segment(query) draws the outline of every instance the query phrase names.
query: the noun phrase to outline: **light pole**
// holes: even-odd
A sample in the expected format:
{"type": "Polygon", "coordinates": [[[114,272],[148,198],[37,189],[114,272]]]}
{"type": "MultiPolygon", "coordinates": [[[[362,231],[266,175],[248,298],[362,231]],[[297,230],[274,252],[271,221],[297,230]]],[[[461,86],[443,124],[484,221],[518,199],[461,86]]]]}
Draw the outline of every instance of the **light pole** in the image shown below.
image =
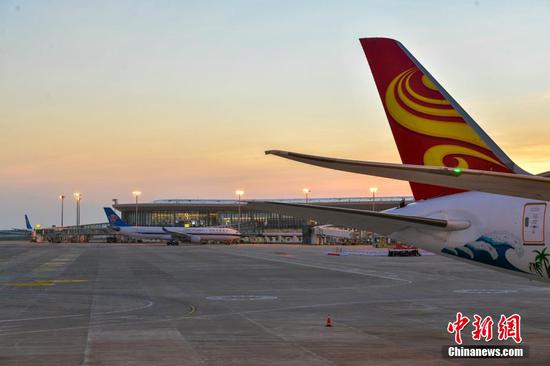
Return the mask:
{"type": "Polygon", "coordinates": [[[64,195],[60,195],[59,198],[61,202],[61,227],[65,226],[64,225],[64,200],[65,196],[64,195]]]}
{"type": "Polygon", "coordinates": [[[309,200],[309,193],[311,193],[311,190],[308,188],[303,188],[303,192],[305,195],[305,203],[308,204],[309,200]]]}
{"type": "Polygon", "coordinates": [[[241,217],[241,198],[244,193],[244,191],[242,190],[236,190],[235,193],[238,197],[238,230],[240,233],[241,217]]]}
{"type": "Polygon", "coordinates": [[[80,226],[80,203],[82,196],[82,194],[78,192],[75,192],[73,195],[76,201],[76,225],[79,226],[80,226]]]}
{"type": "Polygon", "coordinates": [[[138,226],[138,198],[141,194],[141,191],[138,191],[136,190],[131,193],[135,196],[135,226],[138,226]]]}
{"type": "Polygon", "coordinates": [[[370,187],[370,191],[372,194],[372,211],[376,210],[375,209],[375,195],[378,189],[377,187],[370,187]]]}

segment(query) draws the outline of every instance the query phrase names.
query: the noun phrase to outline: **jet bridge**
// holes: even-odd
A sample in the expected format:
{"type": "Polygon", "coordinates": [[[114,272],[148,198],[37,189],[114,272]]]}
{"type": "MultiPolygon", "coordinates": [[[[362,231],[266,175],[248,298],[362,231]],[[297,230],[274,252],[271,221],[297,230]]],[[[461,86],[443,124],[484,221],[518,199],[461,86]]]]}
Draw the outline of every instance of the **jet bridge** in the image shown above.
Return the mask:
{"type": "Polygon", "coordinates": [[[76,226],[52,227],[35,229],[32,235],[32,241],[39,243],[47,242],[58,243],[66,242],[77,243],[85,243],[91,241],[103,241],[112,242],[116,241],[116,232],[110,228],[109,223],[98,223],[94,224],[91,224],[76,226]]]}

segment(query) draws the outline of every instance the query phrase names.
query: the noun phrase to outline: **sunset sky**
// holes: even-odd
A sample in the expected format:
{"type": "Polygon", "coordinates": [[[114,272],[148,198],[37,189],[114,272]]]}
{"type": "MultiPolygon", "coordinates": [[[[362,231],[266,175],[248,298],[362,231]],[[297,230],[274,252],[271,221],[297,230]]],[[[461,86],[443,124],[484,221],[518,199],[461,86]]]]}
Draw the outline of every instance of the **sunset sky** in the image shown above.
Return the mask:
{"type": "Polygon", "coordinates": [[[263,155],[265,149],[281,149],[337,157],[390,162],[400,161],[376,88],[358,38],[372,36],[396,37],[407,47],[518,165],[535,174],[550,170],[550,52],[549,1],[274,1],[5,1],[0,1],[0,228],[24,227],[23,214],[28,212],[34,224],[59,224],[59,194],[67,194],[65,223],[74,223],[73,191],[82,191],[82,223],[105,222],[101,208],[116,197],[122,202],[132,201],[131,190],[141,189],[143,201],[166,198],[233,198],[235,189],[244,189],[246,198],[302,197],[302,187],[310,187],[313,197],[366,196],[371,185],[379,186],[378,195],[411,195],[407,183],[325,170],[263,155]]]}

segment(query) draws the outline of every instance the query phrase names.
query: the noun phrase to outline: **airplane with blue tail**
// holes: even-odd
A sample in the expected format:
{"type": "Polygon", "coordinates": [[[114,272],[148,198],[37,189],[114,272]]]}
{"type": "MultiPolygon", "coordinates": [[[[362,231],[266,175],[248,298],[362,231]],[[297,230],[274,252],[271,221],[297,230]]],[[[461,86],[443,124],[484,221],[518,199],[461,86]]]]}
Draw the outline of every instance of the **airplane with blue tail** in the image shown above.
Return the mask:
{"type": "Polygon", "coordinates": [[[111,227],[120,234],[126,236],[136,239],[150,239],[166,241],[167,245],[177,245],[181,242],[202,243],[206,242],[239,243],[241,239],[241,235],[239,231],[235,229],[226,227],[188,227],[148,226],[130,226],[116,214],[114,210],[106,206],[104,210],[111,227]]]}
{"type": "Polygon", "coordinates": [[[5,239],[22,238],[28,238],[32,235],[33,229],[27,214],[24,215],[25,221],[25,229],[18,228],[14,228],[6,230],[0,230],[0,237],[7,238],[5,239]]]}

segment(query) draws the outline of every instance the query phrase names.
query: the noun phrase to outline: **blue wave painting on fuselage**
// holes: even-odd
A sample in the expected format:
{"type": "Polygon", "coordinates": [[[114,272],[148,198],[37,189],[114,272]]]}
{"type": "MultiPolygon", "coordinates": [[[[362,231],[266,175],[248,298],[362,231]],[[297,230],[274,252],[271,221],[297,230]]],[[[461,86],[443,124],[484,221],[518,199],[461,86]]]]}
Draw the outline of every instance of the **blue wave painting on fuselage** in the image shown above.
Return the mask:
{"type": "Polygon", "coordinates": [[[506,257],[506,252],[510,249],[514,249],[514,247],[507,243],[503,242],[498,242],[486,236],[482,236],[473,243],[466,243],[463,247],[447,248],[442,248],[442,253],[448,254],[502,268],[516,271],[524,273],[529,273],[519,269],[508,261],[506,257]],[[494,250],[487,250],[490,248],[483,248],[483,246],[489,246],[494,250]]]}

